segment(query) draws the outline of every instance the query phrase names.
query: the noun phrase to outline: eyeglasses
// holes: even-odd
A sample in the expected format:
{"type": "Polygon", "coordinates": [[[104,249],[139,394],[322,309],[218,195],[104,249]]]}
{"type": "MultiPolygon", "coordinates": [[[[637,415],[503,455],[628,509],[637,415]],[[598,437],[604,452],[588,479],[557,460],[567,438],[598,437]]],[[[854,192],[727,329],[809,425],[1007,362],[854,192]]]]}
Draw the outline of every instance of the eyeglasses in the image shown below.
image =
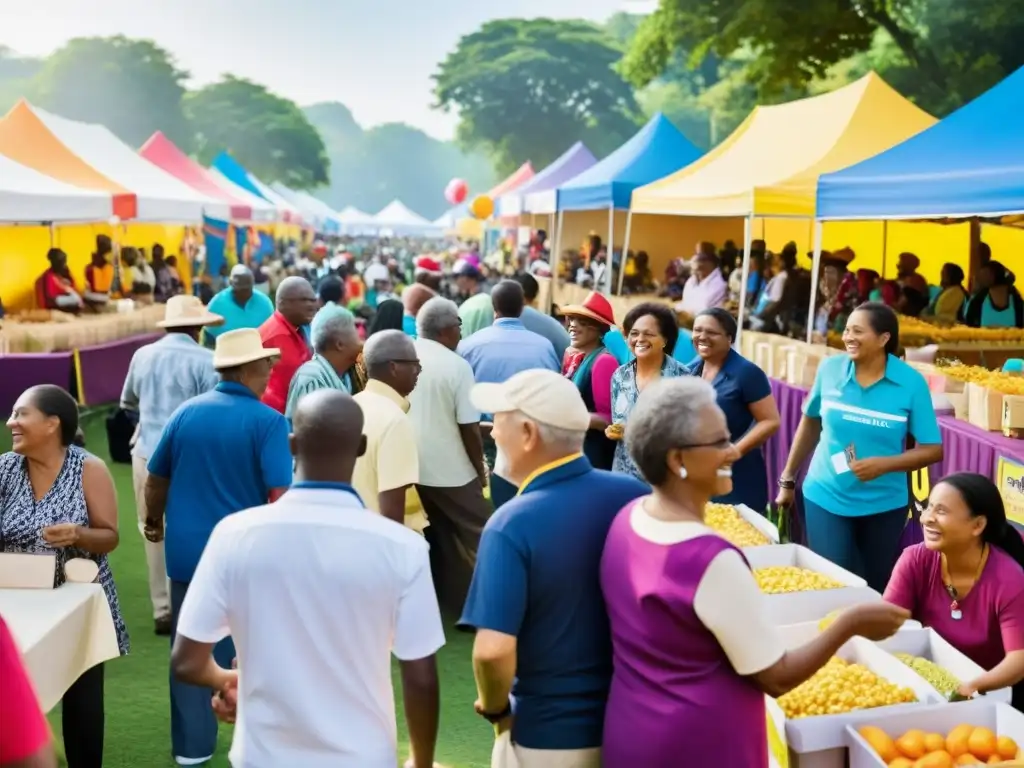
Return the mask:
{"type": "Polygon", "coordinates": [[[688,450],[702,448],[714,448],[724,450],[728,448],[732,442],[730,438],[727,437],[713,442],[688,444],[674,446],[674,450],[688,450]]]}
{"type": "Polygon", "coordinates": [[[391,363],[398,364],[412,365],[418,368],[422,368],[422,364],[420,360],[416,359],[396,359],[390,361],[391,363]]]}

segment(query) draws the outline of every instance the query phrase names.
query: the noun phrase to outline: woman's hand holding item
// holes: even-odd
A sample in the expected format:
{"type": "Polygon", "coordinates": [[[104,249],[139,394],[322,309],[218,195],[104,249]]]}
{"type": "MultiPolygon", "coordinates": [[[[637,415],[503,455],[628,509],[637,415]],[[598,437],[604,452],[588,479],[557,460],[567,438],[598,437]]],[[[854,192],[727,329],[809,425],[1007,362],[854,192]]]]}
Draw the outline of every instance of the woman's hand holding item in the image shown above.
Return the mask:
{"type": "Polygon", "coordinates": [[[79,542],[82,526],[70,523],[64,523],[46,527],[41,530],[41,536],[48,545],[55,548],[64,548],[73,547],[79,542]]]}

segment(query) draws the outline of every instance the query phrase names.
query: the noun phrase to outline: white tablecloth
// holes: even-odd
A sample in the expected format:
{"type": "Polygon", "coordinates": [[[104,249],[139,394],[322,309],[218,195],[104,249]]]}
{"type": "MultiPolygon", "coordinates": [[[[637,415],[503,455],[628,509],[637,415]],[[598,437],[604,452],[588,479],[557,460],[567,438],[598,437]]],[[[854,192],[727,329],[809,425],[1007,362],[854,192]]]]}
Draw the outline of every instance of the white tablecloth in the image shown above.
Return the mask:
{"type": "Polygon", "coordinates": [[[119,655],[116,632],[108,604],[101,586],[97,584],[69,584],[54,590],[0,589],[0,612],[24,657],[26,666],[44,711],[49,711],[59,702],[69,687],[81,674],[95,665],[119,655]]]}

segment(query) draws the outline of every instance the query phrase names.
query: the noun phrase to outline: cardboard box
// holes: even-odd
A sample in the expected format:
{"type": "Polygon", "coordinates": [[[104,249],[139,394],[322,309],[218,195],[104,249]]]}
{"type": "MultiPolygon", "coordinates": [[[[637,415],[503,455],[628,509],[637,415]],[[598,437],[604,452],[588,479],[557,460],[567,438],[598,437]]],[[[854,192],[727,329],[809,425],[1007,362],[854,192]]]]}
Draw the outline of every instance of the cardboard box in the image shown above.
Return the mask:
{"type": "MultiPolygon", "coordinates": [[[[894,739],[913,729],[945,735],[962,723],[990,729],[998,736],[1007,736],[1013,739],[1020,745],[1024,745],[1024,715],[1007,704],[994,703],[981,700],[927,707],[917,707],[899,712],[878,710],[870,716],[849,724],[846,729],[846,738],[849,751],[849,768],[886,768],[886,764],[859,734],[858,728],[870,725],[879,728],[894,739]]],[[[1006,765],[1024,765],[1019,753],[1018,759],[1006,765]]]]}
{"type": "MultiPolygon", "coordinates": [[[[932,629],[923,628],[912,631],[908,630],[902,631],[890,638],[875,645],[892,654],[903,653],[927,659],[946,669],[961,681],[969,681],[983,674],[984,670],[978,665],[952,646],[932,629]]],[[[998,703],[1010,703],[1012,695],[1010,687],[985,694],[986,700],[998,703]]],[[[935,692],[941,697],[941,693],[935,692]]]]}
{"type": "Polygon", "coordinates": [[[785,381],[792,385],[809,389],[813,384],[822,357],[814,354],[808,354],[806,350],[795,350],[787,353],[786,375],[785,381]]]}
{"type": "Polygon", "coordinates": [[[833,611],[863,602],[880,599],[880,594],[869,588],[864,580],[804,547],[794,544],[780,544],[776,546],[765,546],[746,549],[744,553],[753,570],[773,566],[795,566],[817,572],[836,580],[845,586],[836,589],[782,594],[765,594],[769,614],[779,626],[819,621],[833,611]]]}
{"type": "MultiPolygon", "coordinates": [[[[786,720],[785,737],[791,755],[800,768],[844,768],[848,744],[847,727],[867,719],[882,719],[904,712],[923,708],[938,703],[939,698],[935,691],[905,665],[863,638],[854,638],[840,649],[837,655],[847,661],[862,665],[889,682],[912,690],[918,698],[917,702],[863,710],[855,710],[847,713],[786,720]]],[[[784,638],[789,648],[799,647],[806,642],[805,635],[786,631],[786,627],[784,638]]]]}
{"type": "Polygon", "coordinates": [[[772,544],[780,544],[780,534],[777,526],[772,523],[763,515],[756,512],[747,506],[740,503],[734,507],[739,515],[761,533],[768,537],[772,544]]]}
{"type": "Polygon", "coordinates": [[[1003,401],[1005,395],[972,382],[967,384],[966,390],[968,401],[968,419],[971,424],[987,431],[1002,431],[1003,401]]]}
{"type": "Polygon", "coordinates": [[[1014,395],[1005,395],[1003,399],[1002,432],[1007,436],[1014,436],[1019,432],[1024,430],[1024,396],[1014,395]]]}
{"type": "Polygon", "coordinates": [[[969,401],[966,392],[945,392],[945,396],[954,409],[955,418],[959,420],[968,421],[969,411],[969,401]]]}

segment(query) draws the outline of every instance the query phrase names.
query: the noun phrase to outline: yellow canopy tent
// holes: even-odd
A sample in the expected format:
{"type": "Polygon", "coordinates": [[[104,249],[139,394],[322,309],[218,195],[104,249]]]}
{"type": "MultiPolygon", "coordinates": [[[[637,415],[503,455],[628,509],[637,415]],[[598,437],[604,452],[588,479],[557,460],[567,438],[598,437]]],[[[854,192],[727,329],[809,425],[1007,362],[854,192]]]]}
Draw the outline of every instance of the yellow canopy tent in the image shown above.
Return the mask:
{"type": "MultiPolygon", "coordinates": [[[[809,239],[818,175],[852,165],[911,137],[937,121],[905,98],[872,72],[856,82],[832,92],[779,105],[757,107],[729,138],[702,158],[674,174],[634,190],[627,231],[644,228],[644,216],[679,216],[707,218],[711,226],[725,218],[744,220],[744,254],[749,254],[755,219],[800,219],[804,243],[809,239]]],[[[749,269],[745,258],[744,273],[749,269]]]]}

